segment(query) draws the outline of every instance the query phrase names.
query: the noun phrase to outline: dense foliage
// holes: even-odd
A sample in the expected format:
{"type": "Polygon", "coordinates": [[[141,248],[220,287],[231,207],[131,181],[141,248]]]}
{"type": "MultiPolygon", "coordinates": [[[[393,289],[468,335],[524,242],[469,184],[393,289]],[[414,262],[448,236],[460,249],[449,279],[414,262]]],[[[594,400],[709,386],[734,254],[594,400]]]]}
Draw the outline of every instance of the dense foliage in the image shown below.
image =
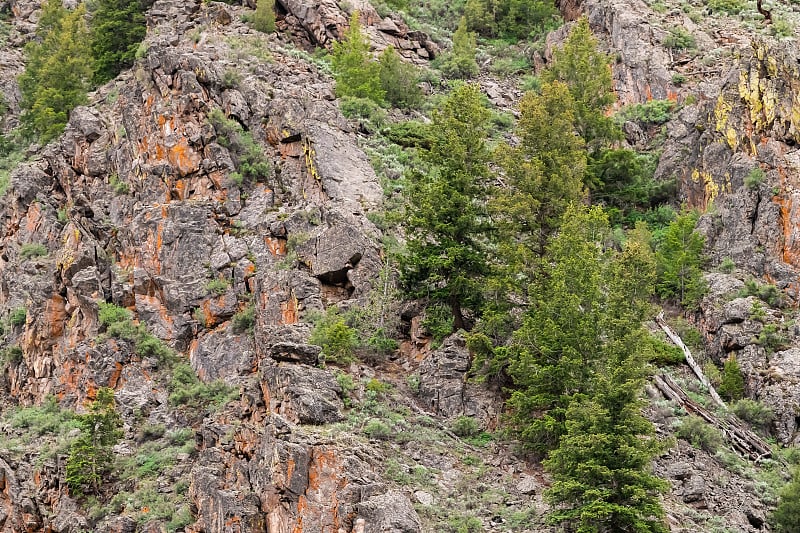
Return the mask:
{"type": "Polygon", "coordinates": [[[94,83],[103,83],[113,78],[123,70],[130,67],[133,63],[138,46],[146,34],[146,24],[143,7],[140,0],[98,0],[92,4],[91,13],[91,51],[94,58],[94,83]]]}

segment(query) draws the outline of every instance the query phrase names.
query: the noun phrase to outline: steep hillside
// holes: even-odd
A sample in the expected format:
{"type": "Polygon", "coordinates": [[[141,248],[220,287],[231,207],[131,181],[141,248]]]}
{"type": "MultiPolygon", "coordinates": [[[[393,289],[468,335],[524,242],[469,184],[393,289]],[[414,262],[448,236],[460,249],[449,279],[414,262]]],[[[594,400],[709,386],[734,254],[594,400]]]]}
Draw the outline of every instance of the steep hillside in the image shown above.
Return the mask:
{"type": "MultiPolygon", "coordinates": [[[[0,170],[5,192],[0,199],[0,355],[2,398],[0,405],[0,532],[146,531],[311,533],[550,531],[543,492],[550,482],[540,463],[520,450],[511,434],[503,433],[506,392],[497,384],[470,381],[473,358],[461,333],[437,339],[419,301],[406,301],[396,288],[394,207],[402,195],[402,173],[415,165],[410,145],[392,144],[385,125],[416,119],[425,123],[447,88],[430,64],[451,48],[460,2],[439,12],[412,1],[396,13],[382,3],[278,0],[276,33],[260,33],[248,25],[256,4],[158,0],[146,9],[147,33],[132,67],[89,94],[89,104],[72,109],[65,132],[46,146],[24,143],[5,153],[0,170]],[[419,109],[343,113],[326,55],[343,35],[355,10],[376,52],[393,46],[406,62],[421,66],[429,103],[419,109]],[[122,430],[108,472],[82,495],[68,485],[75,448],[107,387],[113,390],[122,430]],[[330,308],[351,312],[366,333],[380,332],[387,344],[359,345],[354,358],[323,352],[319,336],[351,331],[330,308]]],[[[797,442],[800,368],[796,364],[797,243],[795,210],[800,72],[790,26],[797,21],[792,6],[774,5],[772,25],[753,15],[756,6],[744,2],[738,15],[724,14],[705,4],[590,0],[560,3],[568,22],[586,14],[594,32],[614,58],[615,110],[659,99],[675,103],[664,127],[635,117],[624,122],[625,144],[661,156],[654,178],[678,183],[673,204],[698,207],[709,260],[708,291],[698,311],[677,319],[685,338],[694,332],[707,371],[735,355],[746,379],[745,393],[774,411],[764,430],[789,449],[797,442]]],[[[688,443],[686,411],[650,386],[648,416],[664,443],[677,431],[681,437],[656,460],[655,473],[670,482],[663,504],[672,531],[765,531],[788,472],[783,451],[758,463],[743,459],[721,442],[688,443]]],[[[511,45],[485,40],[480,44],[477,81],[492,107],[493,139],[517,140],[510,130],[520,98],[569,32],[566,25],[541,41],[511,45]]],[[[24,44],[33,39],[40,12],[35,2],[8,0],[0,5],[0,87],[5,109],[2,132],[15,132],[22,110],[17,76],[24,70],[24,44]]],[[[700,401],[706,394],[688,371],[676,366],[667,371],[700,401]]]]}

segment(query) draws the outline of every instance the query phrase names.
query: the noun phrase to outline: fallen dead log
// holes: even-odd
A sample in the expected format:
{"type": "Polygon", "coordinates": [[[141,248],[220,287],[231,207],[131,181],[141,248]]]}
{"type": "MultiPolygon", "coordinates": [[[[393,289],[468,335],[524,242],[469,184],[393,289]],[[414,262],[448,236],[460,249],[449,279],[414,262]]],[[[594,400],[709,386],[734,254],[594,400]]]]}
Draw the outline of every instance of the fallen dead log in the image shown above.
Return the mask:
{"type": "Polygon", "coordinates": [[[758,462],[766,458],[772,458],[772,451],[769,445],[742,422],[731,415],[720,417],[710,411],[690,398],[680,386],[669,376],[664,374],[654,376],[653,380],[655,384],[665,397],[677,403],[689,413],[698,416],[721,431],[723,436],[739,454],[753,461],[758,462]]]}
{"type": "Polygon", "coordinates": [[[670,328],[664,319],[663,311],[655,318],[656,322],[673,342],[677,346],[683,351],[686,361],[703,386],[707,388],[711,397],[716,404],[723,409],[727,411],[727,406],[716,391],[711,383],[705,376],[700,366],[693,357],[689,349],[683,342],[679,335],[670,328]]]}

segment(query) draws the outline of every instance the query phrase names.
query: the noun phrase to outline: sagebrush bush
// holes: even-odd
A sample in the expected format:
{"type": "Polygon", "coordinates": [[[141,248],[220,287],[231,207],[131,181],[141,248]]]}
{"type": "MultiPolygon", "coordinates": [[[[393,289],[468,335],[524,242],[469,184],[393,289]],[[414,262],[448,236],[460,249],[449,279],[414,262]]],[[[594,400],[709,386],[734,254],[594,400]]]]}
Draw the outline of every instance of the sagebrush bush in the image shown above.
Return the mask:
{"type": "Polygon", "coordinates": [[[20,254],[24,259],[28,259],[45,256],[48,254],[47,248],[43,245],[39,243],[27,243],[22,246],[20,250],[20,254]]]}
{"type": "Polygon", "coordinates": [[[471,416],[460,416],[452,422],[450,428],[453,433],[460,437],[473,437],[479,434],[481,430],[476,420],[471,416]]]}
{"type": "Polygon", "coordinates": [[[682,419],[675,432],[678,437],[688,441],[694,446],[702,449],[712,454],[716,453],[719,448],[723,445],[723,440],[722,436],[718,430],[699,417],[694,415],[690,415],[682,419]]]}
{"type": "Polygon", "coordinates": [[[732,410],[736,416],[745,421],[755,428],[765,433],[769,432],[771,425],[775,418],[774,411],[769,407],[755,400],[745,398],[739,400],[732,406],[732,410]]]}

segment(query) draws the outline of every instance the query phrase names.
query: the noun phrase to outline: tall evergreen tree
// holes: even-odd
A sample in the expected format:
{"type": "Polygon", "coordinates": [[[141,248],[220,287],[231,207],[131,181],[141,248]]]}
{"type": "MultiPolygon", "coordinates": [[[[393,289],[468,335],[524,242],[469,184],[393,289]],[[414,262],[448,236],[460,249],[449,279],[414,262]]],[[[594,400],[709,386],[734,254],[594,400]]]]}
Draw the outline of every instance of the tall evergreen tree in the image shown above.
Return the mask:
{"type": "Polygon", "coordinates": [[[334,43],[333,48],[332,66],[335,74],[336,84],[335,90],[337,97],[351,97],[371,99],[377,103],[383,103],[385,92],[381,87],[380,76],[380,65],[371,58],[369,40],[362,30],[359,20],[359,14],[356,10],[351,17],[350,24],[341,41],[334,43]]]}
{"type": "Polygon", "coordinates": [[[140,0],[98,0],[92,3],[91,20],[91,50],[94,57],[94,82],[100,84],[112,79],[124,69],[130,67],[133,63],[138,46],[145,36],[146,32],[146,24],[143,7],[140,0]]]}
{"type": "Polygon", "coordinates": [[[86,95],[91,77],[93,60],[88,45],[89,33],[85,20],[85,9],[83,3],[71,12],[62,7],[60,0],[49,0],[43,5],[37,29],[37,39],[25,46],[26,68],[18,80],[22,96],[21,105],[23,109],[21,120],[25,131],[38,137],[41,142],[47,142],[61,133],[68,120],[68,114],[73,108],[86,102],[86,95]]]}
{"type": "Polygon", "coordinates": [[[79,417],[81,429],[81,434],[72,445],[66,463],[66,480],[73,494],[81,494],[88,491],[97,493],[102,482],[113,463],[113,455],[112,448],[119,440],[122,434],[120,428],[122,424],[120,416],[115,407],[114,393],[112,389],[103,387],[98,390],[95,400],[90,407],[89,412],[79,417]]]}
{"type": "Polygon", "coordinates": [[[575,24],[562,48],[554,50],[552,64],[541,74],[544,82],[560,81],[566,84],[574,101],[575,123],[578,133],[586,142],[590,153],[594,153],[610,142],[621,138],[621,132],[607,113],[609,106],[615,100],[609,56],[598,50],[598,42],[589,28],[588,20],[584,17],[575,24]]]}
{"type": "Polygon", "coordinates": [[[418,173],[412,176],[406,222],[408,255],[403,262],[403,280],[407,290],[416,297],[428,297],[431,302],[446,304],[452,312],[454,330],[467,327],[463,309],[478,310],[480,301],[481,281],[487,272],[487,259],[483,244],[487,229],[485,207],[489,156],[485,141],[487,132],[489,113],[482,103],[480,88],[466,83],[455,88],[442,105],[433,115],[430,130],[432,143],[426,158],[431,166],[429,173],[418,173]]]}
{"type": "Polygon", "coordinates": [[[657,250],[657,266],[658,278],[657,293],[664,298],[674,298],[683,305],[689,308],[696,307],[705,292],[706,286],[702,274],[701,267],[704,259],[702,252],[704,244],[704,238],[695,229],[698,218],[697,212],[688,212],[679,216],[667,227],[663,239],[657,250]]]}
{"type": "Polygon", "coordinates": [[[530,308],[509,347],[500,349],[511,360],[508,372],[514,382],[515,389],[508,403],[512,410],[511,421],[527,448],[541,455],[556,447],[559,439],[566,431],[565,423],[567,410],[574,396],[586,391],[597,365],[599,347],[603,342],[603,315],[605,311],[605,294],[602,282],[605,256],[602,246],[609,232],[608,221],[601,209],[571,206],[565,212],[560,230],[550,243],[533,287],[530,308]]]}
{"type": "Polygon", "coordinates": [[[574,102],[565,84],[558,82],[544,84],[541,94],[527,93],[519,104],[520,117],[517,128],[518,144],[513,147],[504,143],[496,150],[496,160],[505,173],[505,186],[498,190],[492,203],[492,212],[502,226],[507,245],[511,247],[507,258],[515,271],[521,271],[523,265],[533,263],[533,256],[542,256],[549,237],[558,226],[568,204],[581,201],[583,194],[582,178],[586,167],[586,158],[583,140],[575,134],[572,125],[574,121],[574,102]]]}
{"type": "Polygon", "coordinates": [[[780,492],[778,505],[771,517],[771,521],[777,533],[796,533],[800,532],[800,471],[795,468],[791,482],[784,486],[780,492]]]}

